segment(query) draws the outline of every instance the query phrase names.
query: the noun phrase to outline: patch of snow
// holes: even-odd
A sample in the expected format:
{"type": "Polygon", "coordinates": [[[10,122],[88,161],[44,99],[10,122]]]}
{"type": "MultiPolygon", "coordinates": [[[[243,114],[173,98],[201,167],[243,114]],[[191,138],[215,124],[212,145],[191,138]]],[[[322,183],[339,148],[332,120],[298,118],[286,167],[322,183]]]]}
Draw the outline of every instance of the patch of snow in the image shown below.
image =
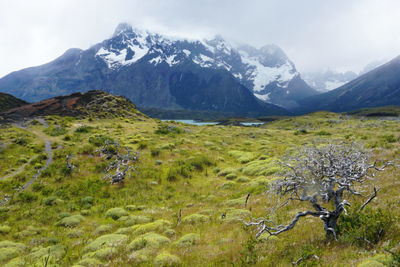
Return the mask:
{"type": "Polygon", "coordinates": [[[226,54],[231,54],[232,49],[229,44],[228,44],[224,41],[220,41],[216,46],[216,48],[217,50],[226,54]]]}
{"type": "Polygon", "coordinates": [[[186,56],[189,57],[191,53],[189,50],[185,49],[181,50],[183,51],[183,54],[184,52],[186,56]]]}
{"type": "Polygon", "coordinates": [[[162,60],[161,56],[158,56],[154,58],[150,60],[149,59],[149,63],[153,64],[154,63],[156,65],[160,64],[162,61],[162,60]]]}
{"type": "Polygon", "coordinates": [[[205,55],[201,54],[200,53],[200,57],[202,61],[207,62],[212,62],[213,64],[214,61],[215,60],[205,55]]]}
{"type": "Polygon", "coordinates": [[[81,52],[78,60],[75,64],[75,66],[78,66],[81,61],[82,56],[82,52],[81,52]]]}
{"type": "Polygon", "coordinates": [[[118,32],[117,37],[121,38],[121,42],[125,47],[121,49],[114,49],[111,44],[109,47],[101,47],[97,52],[95,56],[102,58],[110,69],[117,69],[122,66],[129,65],[136,62],[146,55],[150,51],[151,42],[153,42],[152,38],[148,38],[150,33],[138,30],[135,30],[134,36],[130,36],[124,31],[118,32]],[[126,57],[128,53],[130,49],[133,53],[133,57],[127,60],[126,57]],[[150,43],[147,42],[150,41],[150,43]]]}
{"type": "Polygon", "coordinates": [[[254,83],[253,91],[257,92],[261,91],[270,83],[275,81],[279,84],[285,84],[280,87],[285,88],[286,83],[293,79],[298,73],[294,69],[288,60],[285,64],[275,67],[267,67],[261,64],[258,59],[254,57],[250,57],[246,52],[240,51],[243,63],[247,64],[250,67],[246,74],[248,74],[250,80],[254,83]]]}
{"type": "Polygon", "coordinates": [[[132,59],[125,61],[122,64],[124,65],[131,64],[137,61],[147,54],[149,50],[149,48],[148,47],[130,46],[130,48],[134,53],[134,57],[133,55],[132,59]]]}
{"type": "Polygon", "coordinates": [[[167,65],[171,66],[175,65],[179,63],[179,61],[175,61],[175,59],[176,55],[172,55],[166,58],[168,59],[164,60],[169,64],[167,65]]]}
{"type": "Polygon", "coordinates": [[[116,53],[105,49],[106,48],[101,47],[96,54],[96,56],[98,56],[102,58],[106,63],[108,67],[108,68],[113,69],[117,68],[123,62],[124,62],[127,52],[126,48],[116,53]]]}
{"type": "Polygon", "coordinates": [[[202,54],[200,54],[200,55],[194,58],[193,57],[193,62],[199,65],[204,68],[207,67],[212,67],[214,62],[214,59],[211,58],[202,54]]]}
{"type": "Polygon", "coordinates": [[[267,102],[271,99],[269,97],[270,93],[268,93],[263,95],[254,93],[254,97],[255,96],[259,99],[263,101],[267,102]]]}
{"type": "Polygon", "coordinates": [[[208,44],[207,41],[208,40],[203,40],[199,43],[205,46],[207,50],[208,50],[214,54],[215,52],[215,48],[208,44]]]}
{"type": "Polygon", "coordinates": [[[233,76],[238,79],[241,80],[243,78],[241,73],[234,73],[233,76]]]}
{"type": "Polygon", "coordinates": [[[134,52],[134,54],[132,58],[126,61],[126,57],[128,52],[127,48],[118,51],[113,49],[108,50],[103,47],[100,48],[96,54],[96,56],[98,56],[104,60],[110,69],[115,69],[121,66],[123,66],[131,64],[137,61],[147,54],[149,50],[149,48],[145,46],[136,45],[131,45],[127,46],[134,52]]]}
{"type": "Polygon", "coordinates": [[[223,61],[217,63],[217,67],[222,67],[229,71],[232,69],[232,66],[223,61]]]}
{"type": "Polygon", "coordinates": [[[277,87],[283,88],[287,88],[289,84],[289,81],[282,83],[277,83],[277,85],[276,83],[277,87]]]}

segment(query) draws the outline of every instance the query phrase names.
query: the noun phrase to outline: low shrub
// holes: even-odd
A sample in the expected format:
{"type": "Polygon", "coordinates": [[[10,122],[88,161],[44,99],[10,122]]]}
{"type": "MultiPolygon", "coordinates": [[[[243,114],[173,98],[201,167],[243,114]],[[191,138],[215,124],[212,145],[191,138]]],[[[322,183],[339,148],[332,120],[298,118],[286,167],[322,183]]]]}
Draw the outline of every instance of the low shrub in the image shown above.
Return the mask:
{"type": "Polygon", "coordinates": [[[109,235],[104,235],[99,237],[87,245],[83,250],[85,252],[93,252],[105,247],[119,247],[123,245],[128,242],[128,238],[126,235],[120,234],[107,234],[109,235]]]}
{"type": "Polygon", "coordinates": [[[155,133],[158,134],[166,135],[169,134],[173,134],[171,135],[183,133],[184,131],[176,126],[172,125],[160,124],[162,125],[159,125],[157,130],[155,130],[155,133]]]}
{"type": "Polygon", "coordinates": [[[166,237],[156,233],[150,232],[145,234],[141,235],[136,238],[129,244],[127,248],[130,250],[139,250],[147,248],[155,249],[160,248],[163,246],[170,244],[170,240],[166,237]]]}
{"type": "Polygon", "coordinates": [[[75,131],[77,133],[86,133],[91,132],[89,131],[93,128],[92,127],[85,125],[81,125],[83,126],[79,126],[75,131]]]}
{"type": "Polygon", "coordinates": [[[113,143],[114,141],[113,139],[107,136],[99,134],[95,134],[97,135],[90,136],[89,139],[89,143],[98,147],[103,146],[106,142],[113,143]]]}
{"type": "Polygon", "coordinates": [[[179,266],[181,262],[179,258],[180,257],[178,257],[167,252],[162,252],[161,254],[157,255],[155,259],[154,260],[154,266],[179,266]]]}
{"type": "Polygon", "coordinates": [[[160,148],[151,148],[151,152],[150,150],[151,154],[151,156],[154,157],[159,156],[161,151],[160,148]]]}
{"type": "Polygon", "coordinates": [[[338,223],[338,227],[337,231],[341,241],[346,243],[355,244],[361,247],[368,247],[372,244],[376,244],[383,239],[385,235],[395,221],[394,217],[389,211],[385,211],[379,208],[375,210],[368,207],[358,213],[358,207],[354,207],[354,212],[350,212],[348,216],[341,216],[338,223]]]}
{"type": "Polygon", "coordinates": [[[118,220],[120,217],[129,215],[127,211],[122,208],[116,207],[118,208],[113,208],[109,209],[106,213],[106,218],[109,217],[110,217],[115,220],[118,220]]]}
{"type": "Polygon", "coordinates": [[[66,227],[71,228],[78,226],[80,223],[84,221],[84,217],[80,215],[71,215],[73,216],[69,216],[62,219],[55,225],[58,226],[62,226],[66,227]]]}
{"type": "Polygon", "coordinates": [[[316,132],[315,135],[320,136],[328,136],[333,135],[331,133],[324,130],[323,130],[316,132]]]}
{"type": "Polygon", "coordinates": [[[175,242],[174,243],[175,246],[180,247],[190,247],[199,243],[200,241],[200,235],[195,233],[188,233],[190,234],[186,234],[180,238],[180,239],[175,242]]]}
{"type": "Polygon", "coordinates": [[[191,159],[190,159],[188,163],[192,166],[197,170],[202,172],[205,166],[209,166],[213,165],[213,162],[205,155],[198,155],[191,159]]]}
{"type": "Polygon", "coordinates": [[[49,127],[44,130],[45,132],[46,133],[51,136],[58,136],[63,135],[67,133],[67,130],[64,128],[60,126],[51,126],[53,127],[49,127]]]}
{"type": "Polygon", "coordinates": [[[38,198],[38,196],[32,192],[26,191],[22,191],[18,194],[17,199],[18,201],[26,203],[30,203],[36,201],[38,198]]]}
{"type": "Polygon", "coordinates": [[[182,219],[182,223],[195,224],[203,223],[208,221],[209,219],[209,217],[205,215],[201,214],[199,214],[195,213],[187,216],[182,219]]]}

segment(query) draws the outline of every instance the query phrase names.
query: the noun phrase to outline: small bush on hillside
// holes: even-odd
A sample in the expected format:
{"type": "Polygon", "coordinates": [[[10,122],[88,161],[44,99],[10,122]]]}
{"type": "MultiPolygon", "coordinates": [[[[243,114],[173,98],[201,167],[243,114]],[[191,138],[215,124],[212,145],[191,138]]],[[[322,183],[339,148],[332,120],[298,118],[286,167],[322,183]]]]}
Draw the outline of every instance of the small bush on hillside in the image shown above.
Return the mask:
{"type": "Polygon", "coordinates": [[[115,220],[118,220],[120,217],[129,215],[127,211],[122,208],[120,208],[116,207],[118,208],[113,208],[109,209],[106,213],[106,217],[110,217],[115,220]]]}
{"type": "Polygon", "coordinates": [[[395,221],[392,215],[389,211],[385,211],[381,209],[374,210],[371,208],[367,208],[360,212],[350,212],[349,216],[344,216],[340,217],[340,221],[338,224],[338,231],[341,241],[348,243],[355,244],[361,247],[368,247],[371,245],[376,244],[383,239],[385,235],[395,221]]]}
{"type": "Polygon", "coordinates": [[[331,133],[324,130],[322,130],[320,131],[315,133],[315,135],[322,136],[328,136],[333,135],[331,133]]]}
{"type": "Polygon", "coordinates": [[[14,139],[13,142],[14,143],[18,145],[24,146],[28,144],[30,142],[28,138],[22,137],[18,137],[14,139]]]}
{"type": "Polygon", "coordinates": [[[93,252],[106,247],[116,247],[116,248],[120,247],[126,243],[127,243],[128,239],[129,238],[125,235],[121,234],[107,234],[109,235],[104,235],[99,237],[90,243],[85,247],[84,246],[83,252],[93,252]]]}
{"type": "Polygon", "coordinates": [[[63,226],[65,227],[72,228],[78,226],[80,223],[84,221],[84,217],[80,215],[71,215],[73,216],[69,216],[62,219],[55,225],[59,226],[63,226]]]}
{"type": "Polygon", "coordinates": [[[160,148],[151,148],[151,156],[154,157],[158,156],[159,155],[161,151],[160,148]]]}
{"type": "Polygon", "coordinates": [[[382,136],[382,138],[385,142],[390,143],[395,143],[397,140],[397,138],[392,134],[388,135],[386,135],[382,136]]]}
{"type": "Polygon", "coordinates": [[[71,175],[72,173],[72,168],[67,167],[69,166],[64,165],[61,169],[61,172],[62,174],[68,176],[66,175],[71,175]]]}
{"type": "Polygon", "coordinates": [[[18,201],[28,203],[36,201],[38,198],[38,196],[32,192],[27,191],[23,191],[18,194],[17,199],[18,201]]]}
{"type": "Polygon", "coordinates": [[[209,217],[205,215],[195,213],[187,216],[182,219],[182,223],[195,224],[203,223],[208,221],[209,219],[209,217]]]}
{"type": "Polygon", "coordinates": [[[179,266],[181,263],[180,258],[167,252],[162,252],[161,254],[157,255],[157,256],[154,260],[154,266],[179,266]]]}
{"type": "Polygon", "coordinates": [[[75,131],[77,133],[86,133],[91,132],[89,131],[93,128],[92,127],[85,125],[81,125],[83,126],[79,126],[75,131]]]}
{"type": "Polygon", "coordinates": [[[148,146],[148,142],[143,140],[138,143],[138,148],[139,150],[143,150],[147,148],[148,146]]]}
{"type": "Polygon", "coordinates": [[[139,250],[148,248],[157,249],[169,244],[170,242],[169,238],[159,234],[151,232],[147,233],[139,236],[132,241],[127,247],[130,250],[139,250]]]}
{"type": "Polygon", "coordinates": [[[169,168],[167,175],[167,180],[173,182],[171,181],[176,181],[179,175],[180,176],[186,178],[191,178],[192,176],[192,168],[191,166],[181,162],[176,165],[169,168]]]}
{"type": "Polygon", "coordinates": [[[63,135],[67,133],[67,130],[64,128],[60,126],[56,126],[52,127],[49,127],[44,130],[45,132],[46,133],[51,136],[58,136],[63,135]]]}
{"type": "Polygon", "coordinates": [[[184,131],[176,126],[171,125],[167,125],[163,124],[161,126],[160,124],[157,130],[155,130],[156,135],[157,134],[161,134],[163,135],[172,134],[179,134],[184,132],[184,131]]]}
{"type": "Polygon", "coordinates": [[[295,135],[303,135],[308,134],[308,131],[305,129],[299,129],[301,130],[297,130],[294,134],[295,135]]]}
{"type": "Polygon", "coordinates": [[[189,164],[195,168],[195,169],[199,171],[203,171],[204,167],[205,166],[209,166],[213,165],[213,162],[205,155],[199,155],[197,156],[196,156],[192,159],[189,162],[189,164]]]}
{"type": "Polygon", "coordinates": [[[98,147],[103,146],[106,142],[113,143],[114,143],[114,140],[111,138],[107,136],[99,134],[97,134],[90,137],[89,138],[89,143],[90,143],[98,147]]]}

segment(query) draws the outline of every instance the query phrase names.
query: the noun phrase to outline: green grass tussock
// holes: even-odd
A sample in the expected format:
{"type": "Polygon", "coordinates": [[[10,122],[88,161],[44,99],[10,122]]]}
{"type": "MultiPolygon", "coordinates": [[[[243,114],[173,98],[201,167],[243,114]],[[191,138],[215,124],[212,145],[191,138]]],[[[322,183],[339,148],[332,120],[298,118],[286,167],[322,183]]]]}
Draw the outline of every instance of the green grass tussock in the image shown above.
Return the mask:
{"type": "MultiPolygon", "coordinates": [[[[48,266],[289,266],[302,256],[301,266],[398,266],[400,238],[400,174],[396,168],[377,173],[375,180],[367,181],[366,196],[375,184],[381,191],[361,213],[356,212],[365,199],[346,194],[342,197],[352,203],[337,224],[338,241],[326,241],[323,227],[318,217],[300,218],[294,228],[275,237],[266,238],[265,234],[256,239],[256,227],[246,227],[242,221],[267,216],[278,200],[274,194],[264,194],[279,176],[281,169],[279,162],[290,152],[305,144],[318,143],[324,144],[336,140],[357,141],[371,149],[372,161],[376,159],[400,159],[400,122],[382,117],[354,117],[350,115],[320,112],[301,116],[275,119],[257,127],[246,127],[215,125],[199,126],[148,119],[139,120],[132,118],[115,116],[111,119],[97,117],[87,118],[65,118],[58,116],[44,117],[50,127],[44,127],[38,120],[28,124],[26,130],[6,124],[0,130],[0,200],[7,195],[10,200],[0,207],[0,266],[43,266],[48,257],[48,266]],[[118,153],[126,152],[123,146],[139,152],[139,160],[121,184],[111,184],[105,177],[107,167],[115,163],[118,153]],[[26,185],[45,164],[49,157],[45,149],[45,140],[51,143],[53,161],[25,190],[15,190],[26,185]],[[108,145],[112,159],[99,151],[108,145]],[[68,155],[72,155],[69,161],[75,167],[69,171],[65,160],[68,155]],[[251,193],[246,206],[246,196],[251,193]]],[[[283,226],[291,221],[296,213],[309,209],[306,205],[290,203],[269,217],[283,226]]]]}
{"type": "Polygon", "coordinates": [[[127,246],[128,249],[132,251],[132,250],[151,249],[158,249],[162,247],[170,244],[170,239],[162,235],[155,233],[150,232],[145,234],[144,234],[137,237],[127,246]]]}

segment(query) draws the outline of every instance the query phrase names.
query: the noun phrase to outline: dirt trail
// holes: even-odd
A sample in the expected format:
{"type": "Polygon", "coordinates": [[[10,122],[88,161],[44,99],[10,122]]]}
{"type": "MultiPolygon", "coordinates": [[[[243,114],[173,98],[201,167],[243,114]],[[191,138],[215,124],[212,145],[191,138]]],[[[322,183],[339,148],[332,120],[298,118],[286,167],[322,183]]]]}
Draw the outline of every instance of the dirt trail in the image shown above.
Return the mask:
{"type": "MultiPolygon", "coordinates": [[[[52,152],[51,143],[44,135],[40,134],[34,133],[35,134],[41,139],[45,142],[45,151],[47,155],[47,158],[45,166],[38,170],[36,174],[32,176],[32,178],[25,184],[21,187],[17,189],[18,192],[22,191],[30,186],[39,176],[53,161],[53,156],[52,152]]],[[[14,126],[25,130],[30,131],[29,130],[26,125],[31,121],[27,121],[25,122],[19,123],[15,123],[14,126]]],[[[11,177],[15,175],[23,170],[26,164],[25,164],[20,167],[14,172],[9,175],[1,179],[0,180],[5,179],[11,177]]],[[[2,201],[0,201],[0,205],[5,205],[11,198],[10,196],[6,195],[2,201]]],[[[35,119],[44,125],[44,127],[48,127],[48,126],[47,122],[43,119],[35,119]]]]}

